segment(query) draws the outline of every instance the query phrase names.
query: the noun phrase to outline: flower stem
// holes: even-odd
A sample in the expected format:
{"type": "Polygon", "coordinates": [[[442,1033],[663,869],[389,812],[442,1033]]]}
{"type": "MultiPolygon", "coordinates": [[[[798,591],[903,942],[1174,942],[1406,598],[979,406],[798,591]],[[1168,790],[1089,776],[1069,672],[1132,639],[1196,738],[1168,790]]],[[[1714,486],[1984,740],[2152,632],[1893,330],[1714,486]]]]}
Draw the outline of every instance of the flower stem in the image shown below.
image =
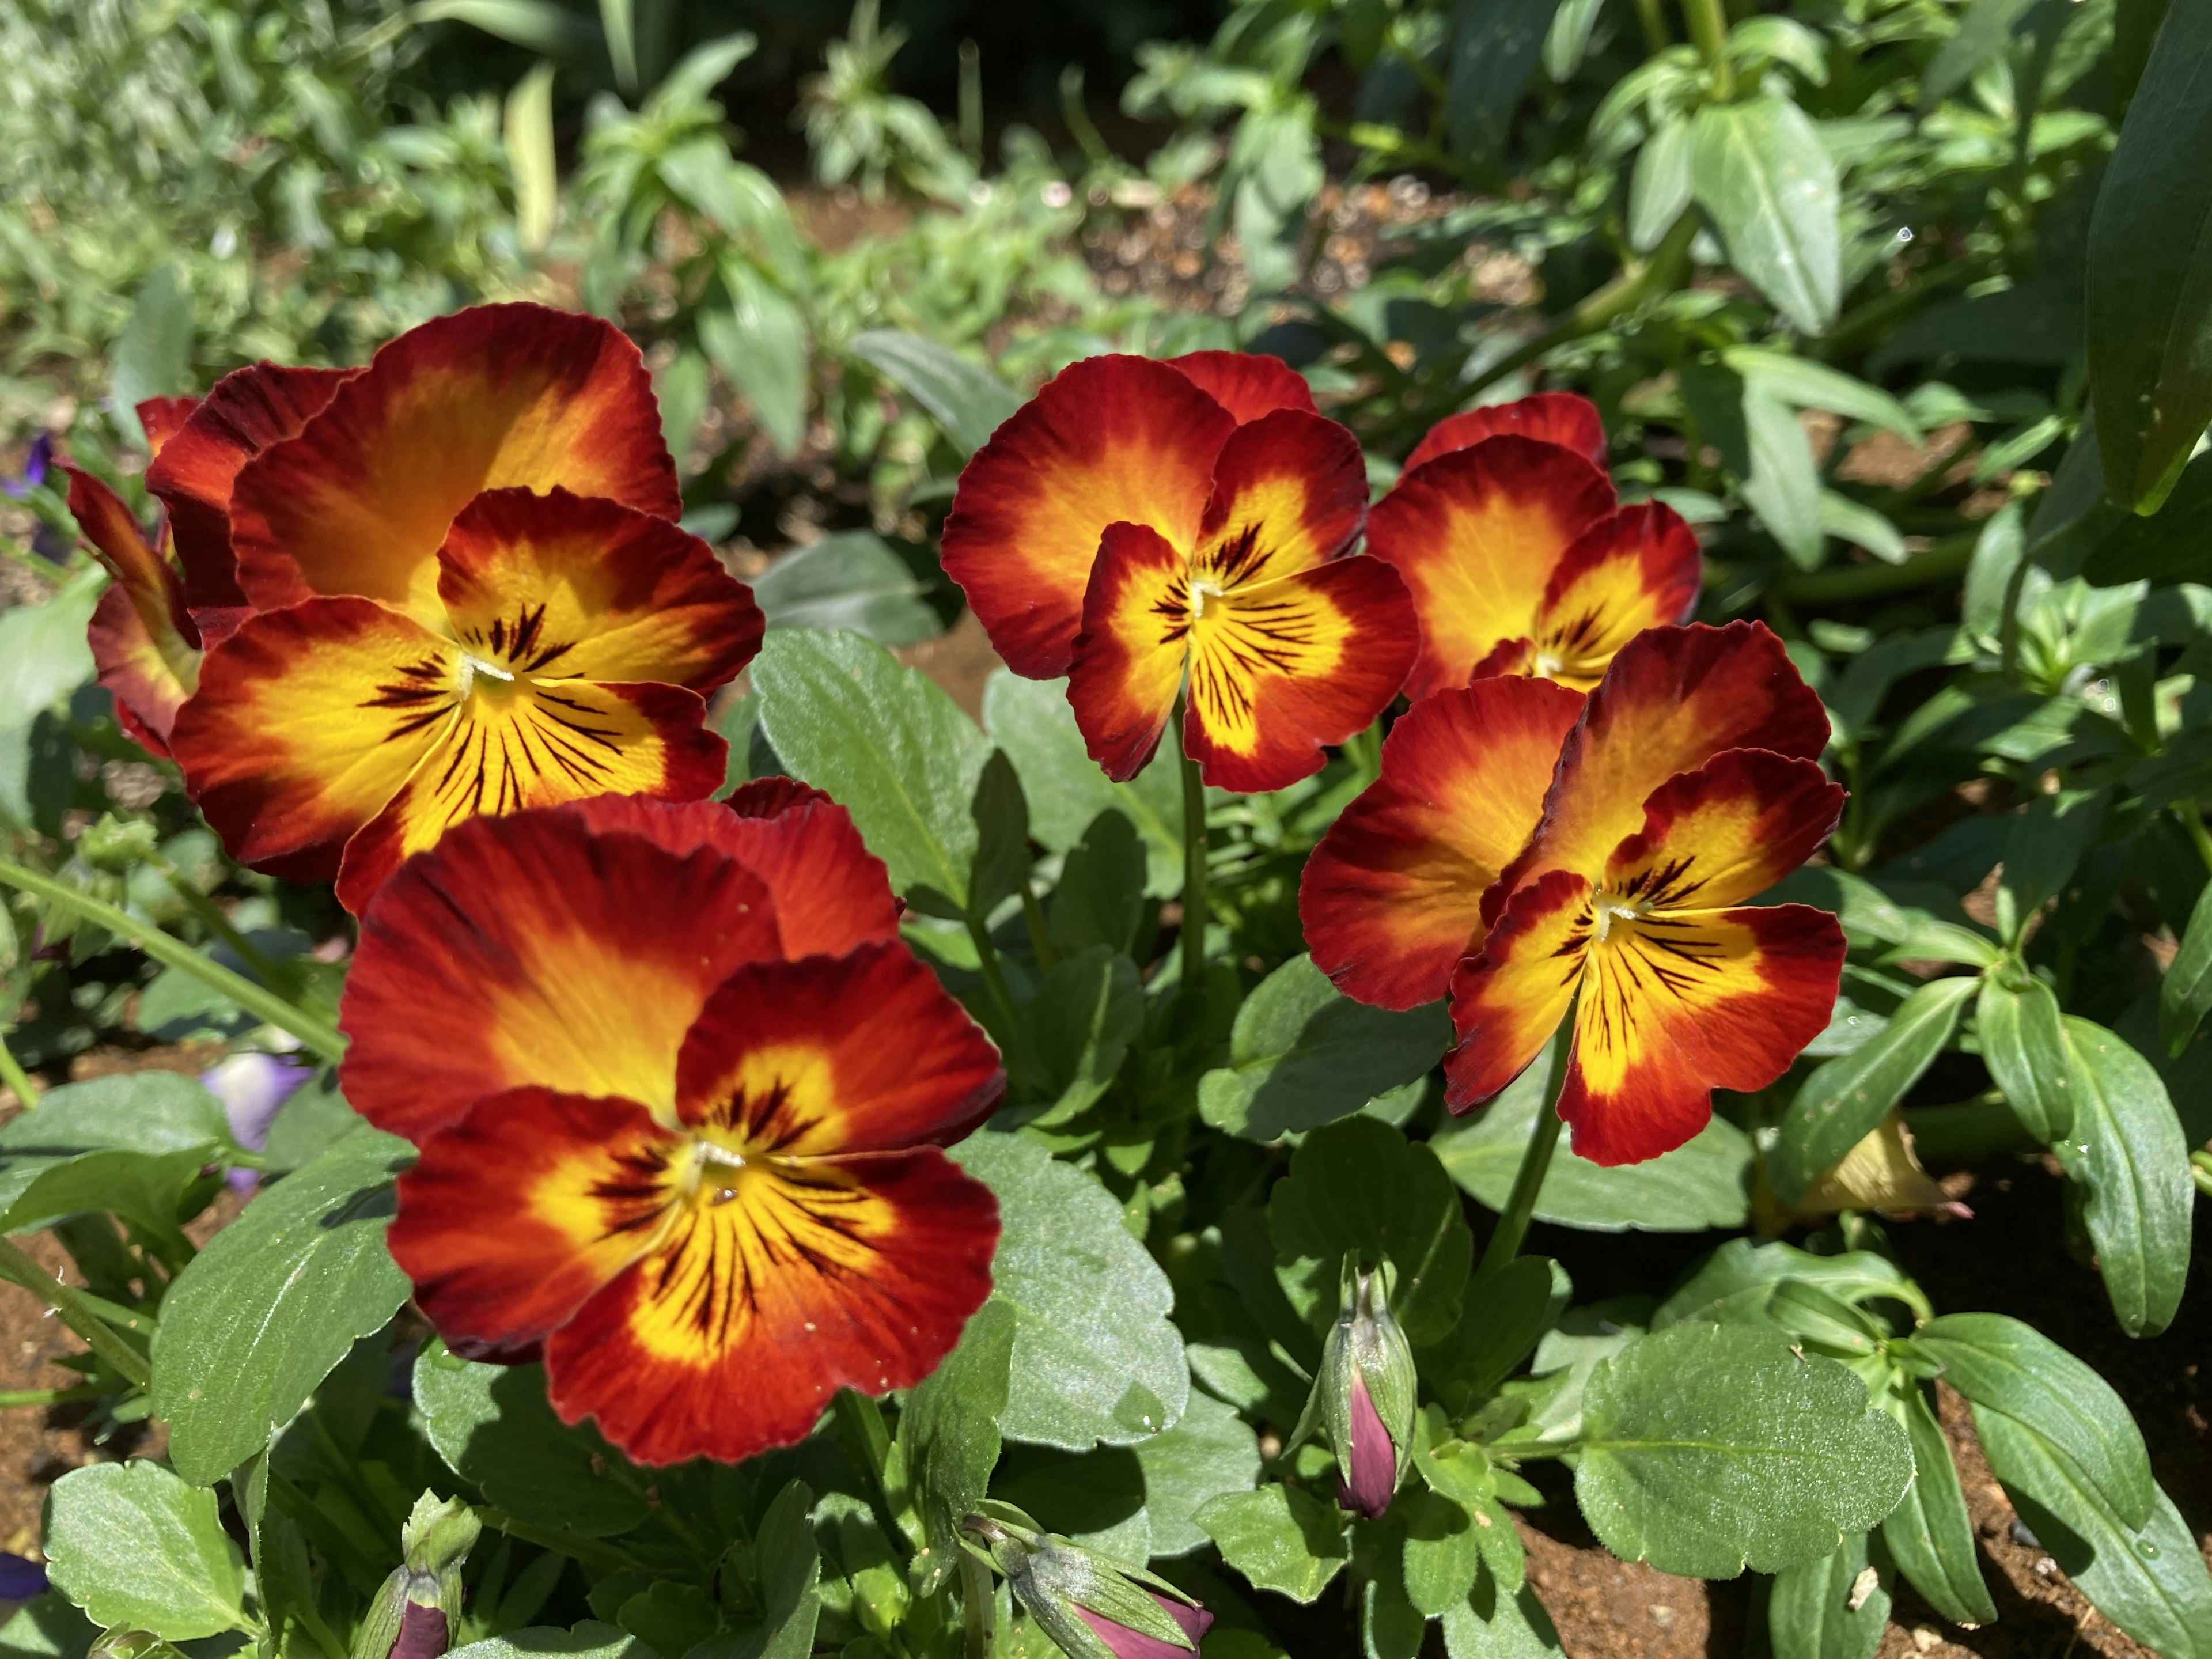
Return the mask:
{"type": "Polygon", "coordinates": [[[9,1048],[3,1035],[0,1035],[0,1086],[4,1086],[13,1092],[22,1109],[28,1110],[37,1106],[40,1093],[31,1078],[9,1048]]]}
{"type": "Polygon", "coordinates": [[[81,1337],[104,1364],[141,1389],[149,1385],[152,1375],[147,1360],[126,1343],[70,1288],[55,1279],[10,1239],[0,1236],[0,1275],[39,1296],[81,1337]]]}
{"type": "Polygon", "coordinates": [[[1004,1023],[1004,1030],[1011,1035],[1018,1022],[1012,997],[996,947],[986,922],[972,914],[966,918],[966,927],[977,953],[980,971],[996,1013],[1004,1023]]]}
{"type": "Polygon", "coordinates": [[[0,860],[0,882],[32,894],[102,927],[139,946],[149,957],[166,966],[176,968],[264,1022],[288,1031],[323,1058],[336,1061],[345,1053],[346,1040],[336,1028],[303,1011],[281,995],[227,969],[165,933],[113,906],[93,898],[38,872],[9,860],[0,860]]]}
{"type": "Polygon", "coordinates": [[[0,1391],[0,1409],[51,1406],[99,1398],[109,1391],[96,1383],[61,1389],[0,1391]]]}
{"type": "Polygon", "coordinates": [[[2185,797],[2173,803],[2172,811],[2209,869],[2212,872],[2212,832],[2208,832],[2198,803],[2193,797],[2185,797]]]}
{"type": "Polygon", "coordinates": [[[963,1549],[960,1553],[960,1571],[964,1630],[963,1659],[993,1659],[995,1644],[996,1585],[991,1570],[963,1549]]]}
{"type": "MultiPolygon", "coordinates": [[[[1190,755],[1186,738],[1181,757],[1185,860],[1181,940],[1181,982],[1184,995],[1197,996],[1203,983],[1205,965],[1205,938],[1207,919],[1206,884],[1208,840],[1204,786],[1199,764],[1190,755]]],[[[1181,726],[1182,708],[1178,704],[1176,723],[1181,726]]]]}
{"type": "Polygon", "coordinates": [[[1053,940],[1043,909],[1030,881],[1024,878],[1020,891],[1024,924],[1038,969],[1048,974],[1061,960],[1059,951],[1053,940]]]}
{"type": "Polygon", "coordinates": [[[222,910],[167,858],[157,855],[146,860],[222,945],[226,945],[261,981],[273,988],[282,983],[282,972],[274,961],[237,929],[222,910]]]}
{"type": "Polygon", "coordinates": [[[1504,1208],[1481,1259],[1476,1277],[1486,1277],[1501,1269],[1516,1256],[1523,1240],[1564,1125],[1556,1110],[1572,1054],[1575,1006],[1571,1002],[1549,1046],[1551,1052],[1543,1101],[1504,1208]]]}
{"type": "Polygon", "coordinates": [[[1725,51],[1729,25],[1721,0],[1685,0],[1683,7],[1690,36],[1707,63],[1711,94],[1717,101],[1725,102],[1734,98],[1735,88],[1735,74],[1725,51]]]}

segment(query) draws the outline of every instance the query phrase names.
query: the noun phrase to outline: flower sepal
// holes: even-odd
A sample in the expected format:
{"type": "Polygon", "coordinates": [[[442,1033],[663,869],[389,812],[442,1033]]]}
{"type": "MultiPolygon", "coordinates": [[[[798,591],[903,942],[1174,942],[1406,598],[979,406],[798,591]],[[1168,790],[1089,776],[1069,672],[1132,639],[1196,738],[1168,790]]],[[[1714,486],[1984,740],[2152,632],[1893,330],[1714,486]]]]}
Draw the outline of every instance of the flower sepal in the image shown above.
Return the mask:
{"type": "Polygon", "coordinates": [[[1340,1506],[1372,1520],[1386,1512],[1409,1460],[1419,1378],[1407,1339],[1389,1307],[1396,1272],[1387,1258],[1371,1270],[1363,1266],[1356,1252],[1347,1252],[1341,1265],[1341,1310],[1327,1338],[1315,1385],[1286,1451],[1324,1425],[1340,1466],[1340,1506]]]}
{"type": "Polygon", "coordinates": [[[957,1531],[962,1547],[1002,1575],[1022,1608],[1071,1659],[1161,1659],[1195,1651],[1212,1617],[1176,1586],[1143,1569],[1097,1553],[1038,1527],[1031,1517],[1011,1505],[988,1499],[959,1522],[957,1531]]]}
{"type": "Polygon", "coordinates": [[[417,1500],[401,1534],[403,1563],[388,1576],[356,1632],[350,1659],[436,1659],[446,1651],[463,1606],[462,1568],[481,1531],[481,1522],[467,1504],[426,1491],[417,1500]]]}

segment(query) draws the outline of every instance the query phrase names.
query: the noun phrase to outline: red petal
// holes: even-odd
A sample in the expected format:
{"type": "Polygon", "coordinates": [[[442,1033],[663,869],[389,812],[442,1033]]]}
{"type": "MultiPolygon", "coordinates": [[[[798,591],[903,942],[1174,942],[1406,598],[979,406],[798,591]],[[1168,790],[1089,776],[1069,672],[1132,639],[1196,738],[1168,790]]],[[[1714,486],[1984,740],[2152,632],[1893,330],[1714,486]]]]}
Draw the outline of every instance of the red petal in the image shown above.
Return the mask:
{"type": "Polygon", "coordinates": [[[1565,446],[1604,469],[1609,445],[1596,406],[1576,393],[1541,392],[1516,400],[1486,405],[1448,418],[1431,428],[1407,459],[1403,470],[1408,471],[1438,455],[1468,447],[1494,435],[1512,434],[1565,446]]]}
{"type": "Polygon", "coordinates": [[[1317,412],[1310,386],[1304,377],[1280,359],[1268,355],[1209,349],[1187,354],[1166,361],[1224,408],[1241,424],[1253,422],[1269,413],[1284,409],[1317,412]]]}
{"type": "Polygon", "coordinates": [[[1453,975],[1451,1013],[1461,1042],[1446,1061],[1446,1102],[1452,1112],[1462,1113],[1487,1101],[1513,1081],[1540,1054],[1571,1005],[1583,975],[1591,932],[1591,884],[1577,873],[1553,869],[1514,893],[1494,923],[1480,955],[1462,961],[1453,975]]]}
{"type": "Polygon", "coordinates": [[[156,458],[203,400],[194,396],[152,398],[139,402],[134,409],[148,441],[150,455],[156,458]]]}
{"type": "Polygon", "coordinates": [[[1106,526],[1121,521],[1150,526],[1180,550],[1193,548],[1212,486],[1214,459],[1234,428],[1233,418],[1183,374],[1161,362],[1108,355],[1072,364],[997,430],[964,469],[941,542],[943,568],[962,588],[1000,655],[1017,673],[1045,679],[1067,672],[1082,621],[1085,593],[1106,526]]]}
{"type": "Polygon", "coordinates": [[[1283,410],[1237,429],[1220,449],[1193,567],[1197,575],[1226,589],[1299,574],[1340,556],[1358,536],[1365,519],[1369,493],[1362,453],[1350,431],[1318,416],[1283,410]]]}
{"type": "Polygon", "coordinates": [[[1143,769],[1157,750],[1183,679],[1190,635],[1188,562],[1164,537],[1145,526],[1123,523],[1109,526],[1103,536],[1084,604],[1083,629],[1077,637],[1068,688],[1069,702],[1090,755],[1115,781],[1127,781],[1143,769]]]}
{"type": "Polygon", "coordinates": [[[155,758],[170,758],[167,737],[188,693],[155,643],[123,586],[114,583],[100,597],[88,626],[88,640],[100,682],[113,696],[116,719],[123,732],[155,758]]]}
{"type": "Polygon", "coordinates": [[[1622,508],[1585,529],[1554,568],[1540,607],[1537,653],[1552,660],[1552,676],[1583,690],[1592,688],[1620,650],[1638,634],[1650,628],[1683,623],[1696,609],[1702,585],[1702,555],[1694,534],[1679,515],[1662,504],[1647,503],[1622,508]]]}
{"type": "Polygon", "coordinates": [[[1812,761],[1757,750],[1725,750],[1696,772],[1677,775],[1648,797],[1643,829],[1622,841],[1608,861],[1603,887],[1658,909],[1711,909],[1741,902],[1763,891],[1803,862],[1828,837],[1840,817],[1845,793],[1812,761]]]}

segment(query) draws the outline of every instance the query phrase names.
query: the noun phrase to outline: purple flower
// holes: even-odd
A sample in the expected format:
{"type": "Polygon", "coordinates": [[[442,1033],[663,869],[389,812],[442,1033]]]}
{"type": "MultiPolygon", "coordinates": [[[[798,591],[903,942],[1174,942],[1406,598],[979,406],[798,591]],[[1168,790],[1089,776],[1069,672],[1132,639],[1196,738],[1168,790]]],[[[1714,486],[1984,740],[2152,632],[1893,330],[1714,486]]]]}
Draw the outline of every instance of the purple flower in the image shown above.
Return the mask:
{"type": "Polygon", "coordinates": [[[1189,1605],[1152,1592],[1147,1592],[1189,1639],[1190,1647],[1185,1649],[1120,1624],[1086,1607],[1078,1606],[1074,1611],[1119,1659],[1188,1659],[1212,1623],[1212,1615],[1203,1607],[1189,1605]]]}
{"type": "MultiPolygon", "coordinates": [[[[257,1152],[264,1149],[273,1118],[292,1094],[313,1073],[313,1064],[296,1055],[241,1052],[230,1055],[201,1076],[200,1082],[223,1103],[232,1135],[240,1147],[257,1152]]],[[[242,1195],[250,1194],[258,1186],[258,1171],[234,1168],[226,1176],[230,1186],[242,1195]]]]}
{"type": "Polygon", "coordinates": [[[44,1593],[50,1587],[44,1565],[17,1554],[0,1553],[0,1600],[13,1601],[27,1601],[44,1593]]]}
{"type": "Polygon", "coordinates": [[[1379,1519],[1389,1509],[1397,1484],[1398,1451],[1372,1400],[1363,1376],[1354,1368],[1351,1383],[1349,1449],[1344,1459],[1345,1474],[1340,1481],[1339,1506],[1372,1519],[1379,1519]]]}
{"type": "Polygon", "coordinates": [[[447,1651],[448,1638],[447,1616],[436,1606],[426,1606],[410,1598],[404,1606],[398,1635],[390,1651],[389,1659],[438,1659],[447,1651]]]}
{"type": "Polygon", "coordinates": [[[54,441],[52,431],[41,431],[30,445],[26,455],[21,471],[13,477],[0,480],[0,490],[17,500],[27,498],[32,489],[46,484],[52,465],[54,441]]]}

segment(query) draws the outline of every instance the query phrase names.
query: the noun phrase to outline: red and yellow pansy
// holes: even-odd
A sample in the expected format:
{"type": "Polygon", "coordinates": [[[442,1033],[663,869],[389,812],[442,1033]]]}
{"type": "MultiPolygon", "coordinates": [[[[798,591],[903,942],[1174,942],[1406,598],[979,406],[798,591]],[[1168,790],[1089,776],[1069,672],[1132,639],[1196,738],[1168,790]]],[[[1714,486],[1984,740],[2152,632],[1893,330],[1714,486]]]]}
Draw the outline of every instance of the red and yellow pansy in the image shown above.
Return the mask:
{"type": "Polygon", "coordinates": [[[553,1407],[568,1423],[589,1417],[632,1458],[659,1465],[702,1455],[732,1462],[806,1436],[840,1386],[879,1394],[927,1376],[989,1292],[996,1201],[942,1152],[993,1108],[1004,1085],[996,1049],[897,936],[898,906],[842,807],[779,780],[718,804],[611,796],[463,823],[399,869],[368,907],[340,1018],[352,1042],[341,1074],[347,1097],[374,1125],[416,1141],[422,1158],[401,1176],[390,1245],[431,1322],[459,1351],[508,1360],[543,1354],[553,1407]]]}
{"type": "Polygon", "coordinates": [[[1595,685],[1615,653],[1642,629],[1685,621],[1696,605],[1702,573],[1696,537],[1674,510],[1656,502],[1620,507],[1603,466],[1607,441],[1595,406],[1572,393],[1545,393],[1454,416],[1433,428],[1411,454],[1398,483],[1373,509],[1368,526],[1368,552],[1397,569],[1411,592],[1419,620],[1421,648],[1406,690],[1416,699],[1483,675],[1536,675],[1585,690],[1595,685]]]}
{"type": "Polygon", "coordinates": [[[358,372],[252,368],[228,377],[189,411],[164,409],[147,486],[166,505],[179,566],[128,542],[89,495],[78,517],[124,579],[131,613],[100,659],[104,681],[180,763],[193,798],[235,857],[299,879],[337,879],[339,898],[357,911],[402,859],[462,819],[611,792],[694,799],[723,781],[724,744],[704,728],[704,694],[732,678],[757,649],[763,622],[748,592],[674,521],[682,506],[645,368],[634,345],[607,323],[528,305],[499,305],[443,317],[401,336],[358,372]]]}
{"type": "Polygon", "coordinates": [[[1410,1007],[1449,993],[1459,1044],[1447,1062],[1447,1103],[1462,1112],[1488,1100],[1527,1067],[1571,1010],[1575,1044],[1559,1107],[1579,1155],[1605,1164],[1641,1162],[1683,1144],[1708,1121],[1711,1089],[1754,1090],[1774,1081],[1830,1019],[1845,945],[1833,916],[1804,906],[1747,904],[1816,850],[1835,824],[1844,795],[1816,763],[1830,734],[1823,707],[1762,625],[1654,628],[1625,644],[1589,695],[1540,679],[1496,677],[1416,702],[1384,743],[1381,779],[1345,811],[1308,861],[1300,910],[1314,959],[1348,996],[1389,1007],[1410,1007]]]}
{"type": "Polygon", "coordinates": [[[1304,380],[1274,358],[1209,351],[1164,362],[1129,356],[1098,356],[1071,365],[1003,425],[964,471],[944,537],[943,561],[1010,667],[1030,678],[1070,677],[1069,698],[1091,754],[1117,781],[1133,776],[1153,756],[1180,695],[1184,700],[1183,743],[1209,785],[1249,792],[1278,789],[1320,769],[1325,748],[1364,730],[1399,691],[1413,654],[1413,616],[1402,583],[1389,567],[1352,553],[1367,514],[1364,463],[1352,434],[1316,412],[1304,380]]]}

